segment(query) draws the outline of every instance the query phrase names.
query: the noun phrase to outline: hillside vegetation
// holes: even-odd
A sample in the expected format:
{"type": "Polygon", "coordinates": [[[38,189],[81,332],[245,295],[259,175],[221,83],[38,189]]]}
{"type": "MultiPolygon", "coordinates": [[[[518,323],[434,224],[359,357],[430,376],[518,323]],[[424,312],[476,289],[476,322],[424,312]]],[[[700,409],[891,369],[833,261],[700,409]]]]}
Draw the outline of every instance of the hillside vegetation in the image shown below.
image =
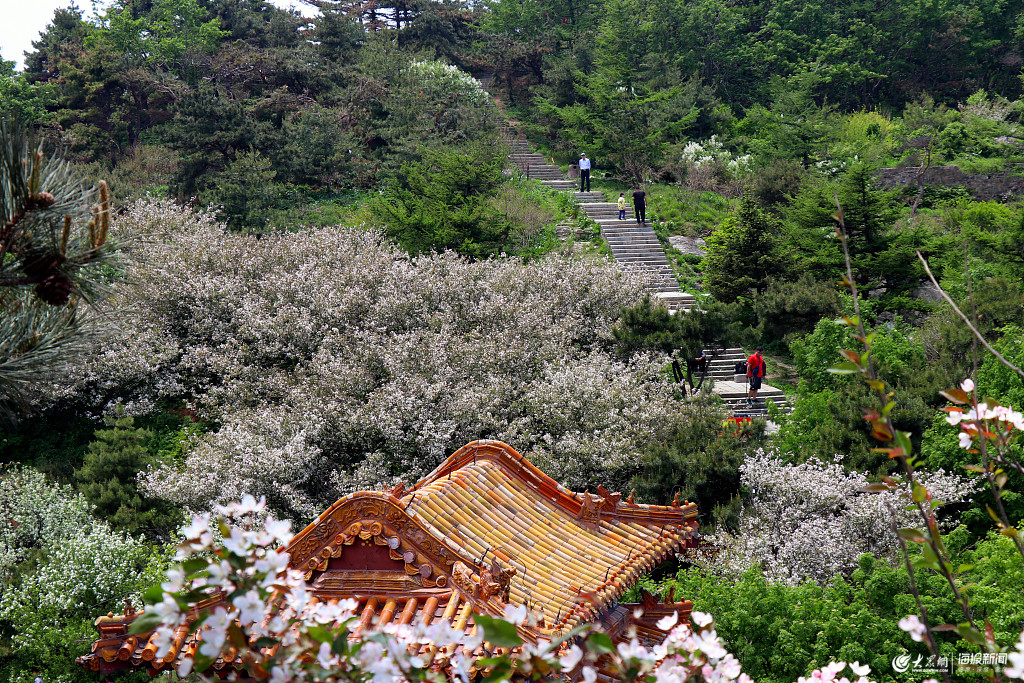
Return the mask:
{"type": "MultiPolygon", "coordinates": [[[[0,528],[0,682],[93,680],[72,661],[88,650],[94,618],[134,599],[165,570],[187,517],[251,493],[299,527],[347,492],[413,482],[474,438],[503,439],[571,489],[635,490],[642,502],[698,501],[703,547],[643,579],[645,589],[684,596],[715,616],[719,635],[755,680],[790,682],[836,660],[868,662],[877,681],[920,681],[924,672],[894,669],[892,659],[1021,651],[1024,493],[1019,414],[993,406],[1023,407],[1024,303],[1024,0],[857,1],[567,0],[316,2],[317,16],[305,17],[258,0],[115,0],[96,15],[60,8],[19,71],[0,59],[2,135],[0,265],[0,409],[0,528]],[[649,301],[643,277],[619,269],[572,197],[512,172],[506,156],[515,134],[565,168],[585,153],[594,160],[594,188],[613,198],[639,185],[682,288],[698,296],[697,311],[673,315],[649,301]],[[793,412],[737,426],[717,396],[681,381],[702,349],[765,346],[770,382],[786,391],[793,412]],[[981,418],[948,411],[984,398],[981,418]],[[918,631],[907,615],[956,628],[918,631]]],[[[945,671],[950,682],[1004,676],[996,666],[945,671]]]]}

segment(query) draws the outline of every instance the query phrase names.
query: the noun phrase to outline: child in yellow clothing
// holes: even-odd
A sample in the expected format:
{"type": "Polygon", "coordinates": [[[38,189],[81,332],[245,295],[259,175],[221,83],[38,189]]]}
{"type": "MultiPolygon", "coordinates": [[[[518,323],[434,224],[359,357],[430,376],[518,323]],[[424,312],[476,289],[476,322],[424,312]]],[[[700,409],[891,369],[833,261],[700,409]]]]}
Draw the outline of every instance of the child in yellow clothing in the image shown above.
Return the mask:
{"type": "Polygon", "coordinates": [[[620,193],[620,197],[618,198],[617,205],[619,213],[618,219],[623,221],[625,217],[626,205],[626,201],[624,197],[624,193],[620,193]]]}

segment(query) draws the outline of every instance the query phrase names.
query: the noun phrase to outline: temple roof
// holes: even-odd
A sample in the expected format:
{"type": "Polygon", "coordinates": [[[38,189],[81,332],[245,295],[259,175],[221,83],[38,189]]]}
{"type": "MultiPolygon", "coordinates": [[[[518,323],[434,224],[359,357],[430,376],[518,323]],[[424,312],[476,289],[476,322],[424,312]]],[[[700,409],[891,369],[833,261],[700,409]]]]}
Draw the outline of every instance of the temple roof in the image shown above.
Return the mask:
{"type": "MultiPolygon", "coordinates": [[[[538,626],[519,629],[525,641],[554,637],[580,623],[601,620],[613,636],[631,627],[642,636],[655,637],[657,616],[677,610],[685,617],[693,606],[687,601],[662,605],[645,595],[647,618],[634,619],[632,606],[617,605],[620,595],[647,571],[672,554],[695,543],[697,507],[690,503],[665,506],[639,505],[599,486],[596,492],[573,493],[558,484],[505,443],[479,440],[458,450],[434,471],[409,489],[400,484],[390,491],[359,492],[343,497],[295,536],[288,546],[292,567],[303,570],[317,600],[357,599],[361,618],[359,630],[388,623],[447,621],[458,630],[475,631],[474,614],[501,615],[506,605],[526,605],[543,616],[538,626]]],[[[194,651],[194,637],[184,629],[178,644],[165,660],[155,661],[151,635],[127,636],[127,627],[136,615],[102,617],[96,622],[102,638],[93,644],[93,653],[78,660],[83,667],[102,672],[142,666],[156,672],[194,651]]],[[[223,671],[244,666],[242,662],[222,658],[214,667],[223,671]]],[[[428,653],[443,666],[453,652],[428,653]]]]}
{"type": "Polygon", "coordinates": [[[668,506],[637,505],[599,487],[597,494],[569,492],[503,442],[477,441],[462,448],[401,498],[406,514],[426,526],[434,536],[482,561],[493,557],[517,570],[511,582],[510,602],[540,609],[554,632],[573,627],[591,611],[613,603],[642,574],[690,541],[696,529],[696,505],[668,506]]]}

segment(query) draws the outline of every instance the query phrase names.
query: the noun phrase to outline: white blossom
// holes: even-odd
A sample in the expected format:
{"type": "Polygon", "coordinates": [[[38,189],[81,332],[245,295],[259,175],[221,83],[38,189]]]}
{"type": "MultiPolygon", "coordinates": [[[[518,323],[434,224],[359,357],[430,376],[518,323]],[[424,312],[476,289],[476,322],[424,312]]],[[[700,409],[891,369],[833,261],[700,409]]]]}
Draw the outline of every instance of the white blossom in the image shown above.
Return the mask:
{"type": "MultiPolygon", "coordinates": [[[[788,464],[775,454],[760,451],[741,466],[741,483],[749,492],[740,519],[740,533],[735,537],[720,535],[716,540],[724,549],[717,559],[719,571],[739,572],[754,564],[760,565],[767,577],[774,581],[795,584],[809,578],[824,585],[837,574],[848,574],[855,569],[859,555],[870,552],[882,557],[894,557],[899,547],[892,525],[892,513],[897,514],[897,526],[910,526],[917,520],[912,511],[906,509],[910,494],[903,488],[886,493],[865,493],[869,478],[863,473],[846,473],[839,462],[828,464],[813,460],[798,464],[788,464]],[[777,533],[779,528],[786,529],[786,534],[777,533]]],[[[921,476],[921,481],[930,491],[934,500],[950,503],[966,500],[977,490],[977,482],[938,470],[921,476]]]]}
{"type": "MultiPolygon", "coordinates": [[[[129,207],[113,229],[127,233],[157,233],[138,251],[139,261],[114,303],[127,313],[120,331],[55,387],[49,400],[76,405],[97,415],[117,407],[129,414],[148,414],[160,402],[181,401],[201,419],[220,427],[188,441],[185,461],[163,464],[140,474],[140,486],[147,494],[165,498],[189,510],[204,511],[251,493],[254,507],[262,496],[276,515],[306,522],[347,492],[393,485],[396,471],[408,482],[426,474],[456,449],[483,435],[508,442],[569,487],[626,486],[646,444],[671,428],[683,410],[662,370],[663,357],[639,357],[624,363],[610,354],[611,329],[623,309],[646,297],[642,276],[623,272],[608,260],[552,254],[533,262],[504,258],[474,262],[449,252],[411,258],[365,227],[337,227],[261,237],[226,233],[209,215],[187,213],[166,203],[142,202],[129,207]]],[[[201,525],[188,534],[205,544],[201,525]]]]}
{"type": "Polygon", "coordinates": [[[1009,665],[1004,670],[1005,675],[1011,678],[1024,679],[1024,632],[1023,630],[1015,647],[1016,649],[1008,654],[1009,665]]]}
{"type": "Polygon", "coordinates": [[[901,619],[898,623],[899,628],[907,632],[915,642],[922,642],[926,634],[926,627],[920,620],[917,615],[910,615],[901,619]]]}

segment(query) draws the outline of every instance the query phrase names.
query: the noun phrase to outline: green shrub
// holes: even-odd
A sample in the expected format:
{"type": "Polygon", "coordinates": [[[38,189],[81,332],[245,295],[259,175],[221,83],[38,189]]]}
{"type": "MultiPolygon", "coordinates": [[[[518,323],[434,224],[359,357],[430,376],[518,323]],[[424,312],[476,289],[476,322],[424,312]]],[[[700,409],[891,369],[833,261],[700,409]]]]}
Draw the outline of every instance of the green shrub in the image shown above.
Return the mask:
{"type": "MultiPolygon", "coordinates": [[[[918,612],[906,572],[866,553],[849,579],[837,577],[826,587],[810,583],[793,586],[769,583],[757,569],[751,569],[737,578],[711,575],[695,567],[681,570],[675,580],[666,583],[661,590],[674,586],[676,599],[692,599],[695,609],[714,615],[717,631],[754,680],[766,683],[788,683],[831,661],[854,661],[871,664],[873,680],[886,683],[920,680],[918,672],[897,673],[892,666],[893,657],[906,653],[928,657],[926,645],[915,642],[897,624],[901,618],[918,612]]],[[[1024,579],[1024,569],[1010,539],[992,533],[974,548],[967,547],[965,531],[959,529],[946,536],[947,545],[953,550],[956,562],[975,566],[964,577],[977,609],[975,618],[991,621],[996,642],[1002,646],[1012,645],[1019,635],[1019,619],[1024,610],[1024,594],[1018,589],[1024,579]]],[[[936,623],[956,623],[963,616],[949,596],[948,585],[940,575],[919,573],[917,579],[923,602],[936,623]]],[[[937,633],[941,654],[955,658],[958,651],[981,652],[949,631],[937,633]]],[[[965,672],[953,678],[958,681],[977,680],[977,675],[965,672]]]]}

